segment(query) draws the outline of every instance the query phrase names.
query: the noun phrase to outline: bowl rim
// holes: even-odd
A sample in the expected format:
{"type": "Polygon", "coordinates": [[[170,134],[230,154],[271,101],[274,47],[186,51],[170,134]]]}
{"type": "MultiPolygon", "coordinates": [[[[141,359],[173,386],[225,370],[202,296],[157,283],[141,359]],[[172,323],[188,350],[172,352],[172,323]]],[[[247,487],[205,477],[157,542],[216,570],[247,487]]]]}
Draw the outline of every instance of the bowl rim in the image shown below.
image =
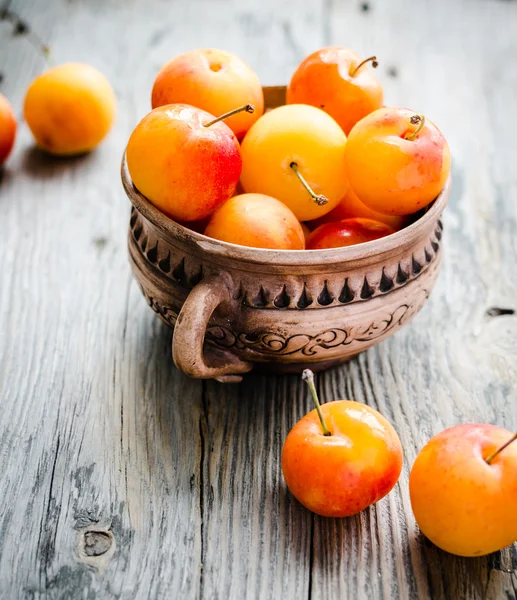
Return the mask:
{"type": "Polygon", "coordinates": [[[429,232],[430,225],[439,218],[447,204],[451,186],[451,177],[450,173],[443,189],[434,201],[428,205],[426,212],[411,224],[394,233],[379,239],[347,247],[312,250],[283,250],[248,247],[214,239],[189,229],[168,217],[152,204],[134,185],[128,169],[125,150],[121,164],[121,177],[124,189],[132,204],[141,214],[163,233],[187,244],[195,243],[203,252],[216,257],[224,256],[236,260],[258,264],[274,264],[278,266],[313,266],[317,264],[328,264],[362,260],[391,252],[395,249],[410,244],[429,232]]]}

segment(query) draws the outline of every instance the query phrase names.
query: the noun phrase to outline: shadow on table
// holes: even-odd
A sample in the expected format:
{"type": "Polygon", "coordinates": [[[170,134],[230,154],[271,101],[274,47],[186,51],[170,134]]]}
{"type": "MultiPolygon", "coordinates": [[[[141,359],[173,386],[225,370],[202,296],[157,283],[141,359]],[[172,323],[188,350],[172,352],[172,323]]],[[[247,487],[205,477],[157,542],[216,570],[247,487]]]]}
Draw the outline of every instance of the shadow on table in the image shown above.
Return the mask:
{"type": "Polygon", "coordinates": [[[0,166],[0,191],[9,185],[11,181],[15,178],[15,174],[14,170],[7,165],[2,165],[4,166],[0,166]]]}
{"type": "Polygon", "coordinates": [[[414,569],[414,574],[420,589],[426,585],[432,598],[483,598],[489,600],[499,600],[499,598],[516,598],[507,594],[504,590],[512,589],[512,577],[514,582],[513,587],[517,581],[517,547],[513,546],[485,556],[473,558],[466,558],[452,555],[439,549],[419,532],[410,541],[410,553],[416,559],[411,562],[422,567],[414,569]]]}
{"type": "Polygon", "coordinates": [[[31,146],[25,150],[22,156],[22,169],[30,176],[39,179],[50,179],[69,170],[78,166],[84,166],[94,159],[94,151],[73,156],[53,156],[41,150],[35,146],[31,146]]]}

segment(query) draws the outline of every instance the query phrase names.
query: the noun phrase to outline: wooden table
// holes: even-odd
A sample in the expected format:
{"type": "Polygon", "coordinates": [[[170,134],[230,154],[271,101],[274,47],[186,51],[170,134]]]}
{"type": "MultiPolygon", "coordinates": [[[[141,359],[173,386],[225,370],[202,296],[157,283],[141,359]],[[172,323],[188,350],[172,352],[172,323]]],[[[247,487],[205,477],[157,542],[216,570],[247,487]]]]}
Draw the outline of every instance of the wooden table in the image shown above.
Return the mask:
{"type": "MultiPolygon", "coordinates": [[[[118,123],[104,145],[85,157],[57,160],[35,150],[26,126],[21,123],[15,151],[2,174],[0,186],[1,267],[0,274],[0,515],[0,594],[2,598],[346,599],[383,598],[516,599],[517,551],[514,547],[484,558],[466,560],[441,553],[419,534],[408,501],[408,472],[417,452],[432,434],[459,422],[482,421],[517,428],[517,175],[517,2],[498,0],[370,1],[292,0],[146,0],[20,0],[9,4],[50,47],[55,62],[78,60],[93,63],[110,78],[119,99],[118,123]],[[453,194],[445,216],[444,264],[438,285],[427,306],[403,331],[345,366],[320,375],[318,385],[326,398],[354,398],[379,409],[398,429],[406,453],[402,479],[390,495],[355,518],[335,520],[314,517],[289,496],[282,479],[279,460],[283,439],[294,422],[312,407],[308,392],[297,377],[250,376],[237,387],[189,380],[172,367],[169,330],[148,309],[130,275],[125,244],[129,207],[117,174],[123,149],[134,124],[149,110],[151,82],[162,63],[183,50],[210,45],[234,51],[252,65],[266,85],[286,82],[298,62],[310,51],[331,43],[353,47],[365,57],[376,52],[387,103],[413,107],[438,123],[448,137],[453,155],[453,194]]],[[[12,36],[10,24],[0,21],[0,91],[9,97],[20,116],[25,88],[45,66],[24,35],[12,36]]]]}

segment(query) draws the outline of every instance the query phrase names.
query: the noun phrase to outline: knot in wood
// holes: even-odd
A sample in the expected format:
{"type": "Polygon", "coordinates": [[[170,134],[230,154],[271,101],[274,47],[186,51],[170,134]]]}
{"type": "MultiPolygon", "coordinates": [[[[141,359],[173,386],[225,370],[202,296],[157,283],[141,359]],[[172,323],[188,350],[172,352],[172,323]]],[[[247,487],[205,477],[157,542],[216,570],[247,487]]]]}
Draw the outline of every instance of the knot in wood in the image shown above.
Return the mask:
{"type": "Polygon", "coordinates": [[[110,548],[112,544],[112,536],[109,532],[95,531],[87,531],[84,535],[84,551],[87,556],[99,556],[105,554],[110,548]]]}

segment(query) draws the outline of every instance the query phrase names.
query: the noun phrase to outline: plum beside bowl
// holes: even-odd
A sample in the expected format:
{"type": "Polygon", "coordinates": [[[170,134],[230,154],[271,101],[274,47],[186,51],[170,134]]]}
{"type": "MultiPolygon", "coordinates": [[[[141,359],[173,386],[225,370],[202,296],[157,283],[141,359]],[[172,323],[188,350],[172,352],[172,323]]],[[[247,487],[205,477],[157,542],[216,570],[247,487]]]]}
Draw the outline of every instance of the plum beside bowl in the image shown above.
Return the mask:
{"type": "MultiPolygon", "coordinates": [[[[124,156],[122,164],[122,182],[132,205],[128,240],[130,261],[134,275],[150,307],[173,329],[173,357],[178,368],[191,377],[216,379],[220,381],[239,381],[242,374],[255,368],[281,372],[297,372],[306,367],[319,370],[344,362],[396,332],[421,309],[433,288],[440,268],[442,228],[440,217],[448,201],[450,179],[441,193],[422,215],[407,227],[387,237],[355,246],[325,250],[299,251],[280,251],[243,247],[209,238],[179,225],[160,212],[133,186],[124,156]]],[[[266,107],[273,107],[284,103],[285,87],[264,88],[266,107]]]]}

